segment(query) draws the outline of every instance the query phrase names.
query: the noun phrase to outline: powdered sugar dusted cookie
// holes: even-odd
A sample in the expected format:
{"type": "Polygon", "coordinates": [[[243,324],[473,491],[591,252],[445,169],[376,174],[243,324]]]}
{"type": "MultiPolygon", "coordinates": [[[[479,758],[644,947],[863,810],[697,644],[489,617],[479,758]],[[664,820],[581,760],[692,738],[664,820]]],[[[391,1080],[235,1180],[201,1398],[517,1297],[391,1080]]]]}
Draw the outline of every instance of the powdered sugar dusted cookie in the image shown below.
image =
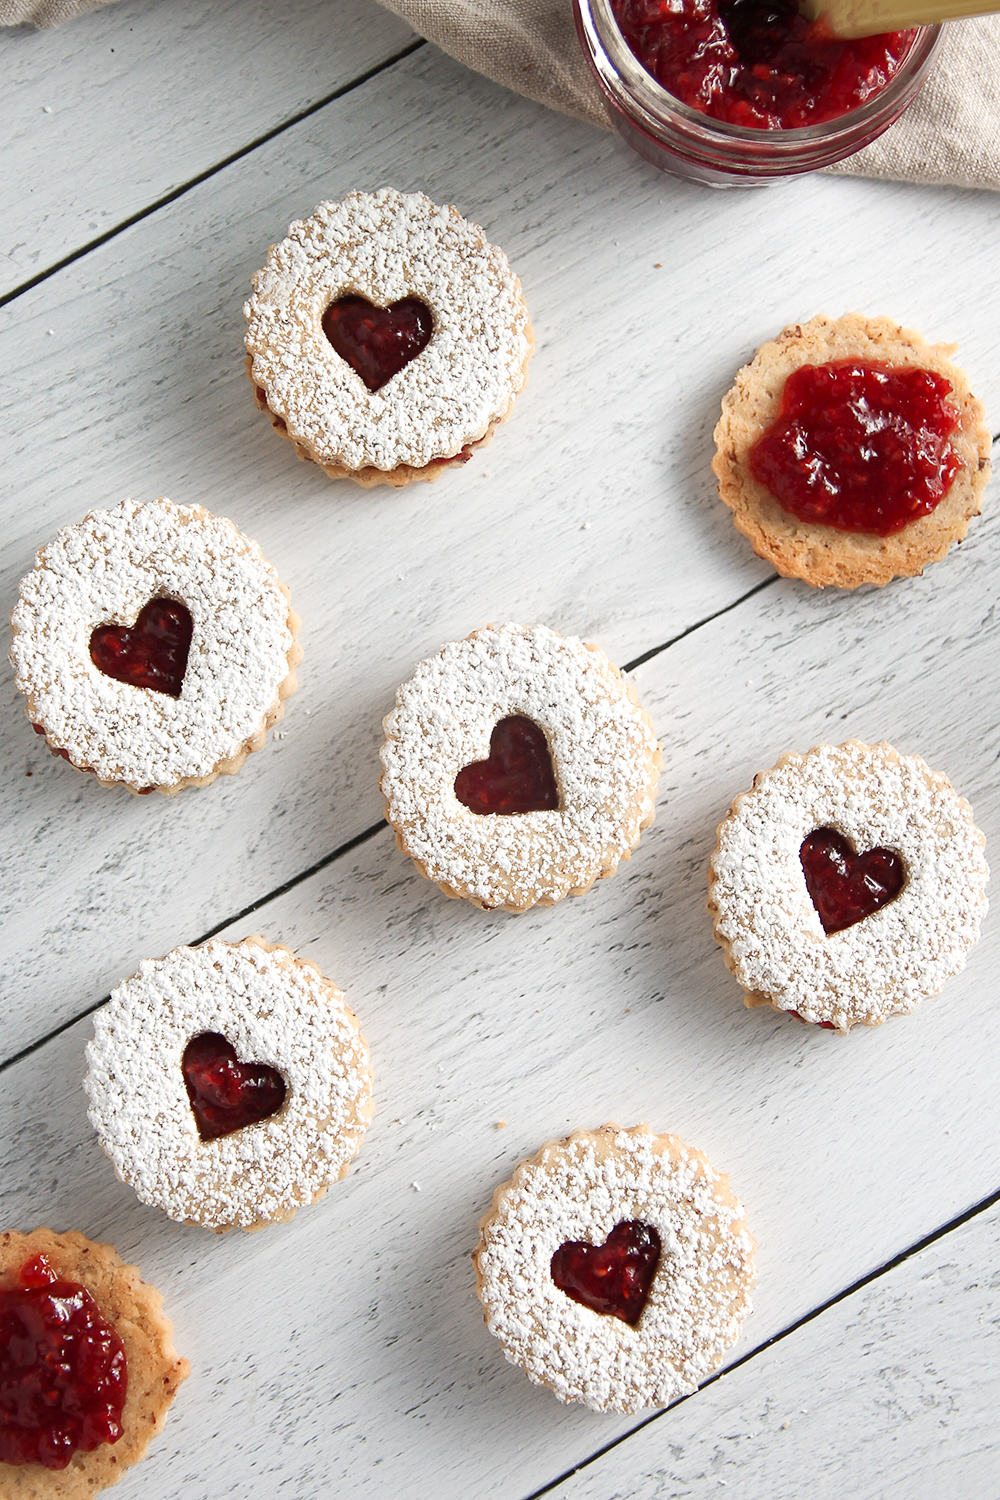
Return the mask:
{"type": "Polygon", "coordinates": [[[713,464],[722,500],[732,511],[735,525],[779,572],[821,586],[854,587],[918,573],[965,536],[970,519],[979,513],[989,474],[991,441],[981,406],[951,358],[955,346],[928,344],[920,335],[887,319],[850,314],[835,320],[823,316],[787,328],[739,372],[722,405],[713,464]]]}
{"type": "Polygon", "coordinates": [[[463,897],[484,908],[518,912],[587,891],[596,879],[612,874],[652,820],[661,757],[654,731],[629,682],[598,648],[543,627],[488,626],[420,663],[411,679],[398,689],[395,709],[386,717],[381,786],[399,847],[449,896],[463,897]]]}
{"type": "Polygon", "coordinates": [[[491,1210],[483,1219],[476,1257],[478,1288],[489,1330],[499,1339],[506,1356],[537,1384],[549,1386],[562,1401],[580,1401],[596,1410],[628,1413],[666,1404],[693,1388],[716,1368],[738,1336],[754,1279],[754,1242],[727,1178],[714,1170],[702,1154],[671,1135],[656,1135],[645,1124],[628,1130],[612,1124],[549,1143],[497,1190],[491,1210]]]}
{"type": "Polygon", "coordinates": [[[963,968],[987,908],[985,842],[968,806],[947,780],[918,757],[901,755],[888,744],[869,746],[853,741],[785,756],[773,769],[757,776],[751,790],[737,798],[721,827],[709,871],[709,907],[726,961],[746,991],[747,1006],[769,1005],[831,1029],[846,1031],[856,1024],[877,1025],[892,1015],[909,1012],[963,968]]]}
{"type": "Polygon", "coordinates": [[[174,1219],[221,1231],[234,1227],[251,1229],[288,1218],[346,1174],[373,1114],[369,1053],[357,1020],[340,991],[310,963],[255,936],[233,944],[216,939],[197,948],[180,947],[158,961],[149,960],[113,991],[109,1004],[95,1016],[94,1037],[87,1048],[90,1119],[116,1170],[144,1202],[161,1208],[174,1219]]]}
{"type": "Polygon", "coordinates": [[[42,1227],[26,1235],[10,1230],[0,1233],[0,1492],[6,1500],[82,1500],[115,1483],[144,1454],[151,1438],[160,1430],[177,1390],[190,1371],[187,1361],[177,1356],[159,1292],[142,1281],[135,1267],[124,1264],[111,1246],[94,1242],[77,1232],[58,1234],[42,1227]]]}
{"type": "Polygon", "coordinates": [[[461,463],[490,438],[525,383],[533,337],[521,288],[503,252],[452,207],[439,207],[422,194],[383,189],[321,204],[307,219],[293,223],[285,240],[271,247],[265,266],[253,276],[251,297],[246,304],[248,369],[258,403],[303,458],[314,460],[331,478],[349,477],[364,485],[436,478],[447,466],[461,463]]]}
{"type": "Polygon", "coordinates": [[[122,783],[134,792],[174,792],[236,771],[284,713],[284,701],[294,690],[301,651],[287,591],[256,545],[227,520],[159,498],[143,505],[128,499],[112,510],[93,511],[38,552],[34,570],[23,579],[12,617],[11,662],[31,720],[53,751],[106,784],[122,783]]]}

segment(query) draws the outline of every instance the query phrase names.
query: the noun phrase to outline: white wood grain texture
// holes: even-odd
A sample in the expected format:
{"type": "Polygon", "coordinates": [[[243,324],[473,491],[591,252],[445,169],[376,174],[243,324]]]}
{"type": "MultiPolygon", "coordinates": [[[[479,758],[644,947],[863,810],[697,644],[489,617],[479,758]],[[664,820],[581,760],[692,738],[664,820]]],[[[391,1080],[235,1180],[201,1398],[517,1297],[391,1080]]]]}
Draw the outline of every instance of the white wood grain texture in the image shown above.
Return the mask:
{"type": "MultiPolygon", "coordinates": [[[[6,664],[0,674],[0,756],[13,773],[0,790],[0,817],[9,849],[0,905],[6,959],[0,1003],[0,1054],[7,1056],[90,1005],[142,956],[196,937],[377,821],[382,810],[376,782],[380,719],[417,658],[490,619],[540,620],[598,641],[621,662],[686,629],[770,575],[733,531],[708,469],[718,399],[753,346],[792,317],[853,306],[896,313],[936,336],[960,338],[966,365],[992,411],[1000,411],[1000,374],[992,357],[1000,330],[993,205],[983,196],[818,178],[761,194],[719,195],[659,179],[609,138],[503,92],[428,50],[407,59],[18,299],[0,314],[3,366],[12,382],[1,593],[10,602],[38,544],[93,505],[163,493],[228,514],[260,540],[290,586],[305,629],[302,687],[277,738],[234,779],[169,801],[108,792],[49,756],[25,724],[6,664]],[[252,408],[241,364],[241,297],[267,243],[320,198],[388,180],[423,188],[483,221],[522,274],[540,341],[528,390],[493,445],[459,473],[403,492],[363,492],[300,464],[252,408]],[[958,237],[966,248],[969,276],[941,278],[939,266],[958,237]]],[[[815,659],[805,623],[830,619],[831,668],[823,680],[838,709],[856,704],[855,663],[871,649],[854,631],[861,616],[893,625],[901,687],[932,650],[925,621],[909,605],[919,596],[955,638],[946,666],[991,596],[987,561],[973,602],[964,553],[873,601],[824,600],[782,584],[792,639],[774,638],[786,674],[815,659]]],[[[688,726],[707,713],[720,745],[742,745],[747,730],[717,686],[710,654],[658,711],[669,749],[685,749],[688,726]]],[[[959,712],[953,679],[943,709],[911,693],[925,737],[942,712],[959,712]]],[[[799,738],[797,694],[792,718],[774,719],[774,749],[799,738]]],[[[755,699],[754,721],[771,712],[755,699]]]]}
{"type": "Polygon", "coordinates": [[[563,1500],[669,1500],[726,1493],[747,1500],[798,1500],[806,1492],[820,1500],[939,1500],[945,1493],[957,1500],[984,1500],[1000,1491],[1000,1428],[996,1400],[996,1372],[1000,1359],[1000,1275],[995,1254],[1000,1212],[995,1206],[930,1246],[684,1404],[663,1415],[551,1493],[563,1500]]]}
{"type": "Polygon", "coordinates": [[[392,55],[414,38],[410,29],[371,0],[292,0],[278,7],[263,0],[128,0],[48,32],[25,28],[0,33],[0,131],[5,185],[0,242],[0,296],[32,277],[392,55]]]}
{"type": "MultiPolygon", "coordinates": [[[[664,732],[666,771],[659,818],[629,865],[583,900],[514,920],[445,900],[397,853],[388,829],[232,929],[235,937],[255,928],[304,952],[343,985],[373,1047],[377,1116],[353,1177],[287,1227],[223,1241],[169,1223],[116,1183],[87,1126],[79,1078],[89,1022],[81,1022],[5,1072],[0,1107],[1,1217],[20,1226],[44,1220],[111,1238],[163,1287],[196,1372],[140,1483],[148,1500],[249,1493],[266,1478],[267,1494],[306,1500],[328,1494],[518,1496],[553,1480],[633,1424],[565,1409],[510,1368],[482,1327],[467,1256],[494,1186],[546,1138],[602,1119],[648,1120],[701,1146],[742,1193],[760,1249],[756,1310],[734,1355],[756,1346],[995,1189],[1000,1107],[992,1066],[1000,1036],[995,990],[1000,944],[992,921],[964,974],[912,1016],[842,1038],[767,1012],[747,1012],[712,940],[704,905],[705,864],[730,797],[783,750],[854,734],[888,738],[950,772],[994,844],[1000,829],[996,701],[968,685],[990,681],[997,650],[993,579],[1000,519],[989,518],[951,563],[895,590],[848,599],[775,584],[639,668],[636,685],[664,732]]],[[[812,1481],[809,1445],[795,1450],[801,1491],[812,1481]]],[[[946,1303],[960,1320],[964,1286],[955,1285],[946,1303]]]]}

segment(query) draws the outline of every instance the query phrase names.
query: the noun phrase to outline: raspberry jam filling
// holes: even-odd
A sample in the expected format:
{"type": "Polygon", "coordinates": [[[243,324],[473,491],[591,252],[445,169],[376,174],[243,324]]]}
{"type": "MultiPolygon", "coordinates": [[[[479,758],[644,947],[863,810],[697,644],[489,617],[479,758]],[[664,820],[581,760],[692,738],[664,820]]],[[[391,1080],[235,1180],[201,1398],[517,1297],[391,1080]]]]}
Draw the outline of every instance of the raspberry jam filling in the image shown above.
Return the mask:
{"type": "Polygon", "coordinates": [[[884,363],[840,360],[821,365],[801,365],[786,379],[778,417],[750,449],[750,467],[754,477],[769,490],[783,508],[802,521],[828,525],[841,530],[888,536],[935,509],[950,487],[961,464],[949,441],[960,415],[948,399],[952,386],[941,374],[915,367],[894,367],[884,363]]]}
{"type": "Polygon", "coordinates": [[[897,851],[880,846],[859,854],[843,836],[832,828],[825,827],[814,831],[803,840],[800,849],[800,858],[807,890],[826,933],[830,935],[855,925],[892,901],[900,894],[906,882],[906,865],[897,851]]]}
{"type": "Polygon", "coordinates": [[[357,295],[348,295],[333,301],[327,308],[322,319],[323,331],[336,353],[352,367],[372,393],[377,391],[422,352],[431,338],[433,331],[433,317],[427,305],[416,297],[407,297],[382,308],[357,295]]]}
{"type": "Polygon", "coordinates": [[[633,1326],[637,1324],[647,1300],[661,1252],[661,1241],[657,1229],[636,1220],[617,1223],[602,1246],[579,1241],[565,1242],[554,1252],[550,1265],[550,1274],[555,1285],[572,1299],[595,1312],[617,1317],[633,1326]]]}
{"type": "Polygon", "coordinates": [[[612,8],[625,40],[643,67],[666,89],[684,103],[710,117],[736,125],[767,130],[799,128],[843,116],[880,92],[897,72],[916,34],[909,30],[850,40],[835,38],[825,20],[813,22],[801,15],[795,0],[612,0],[612,8]]]}
{"type": "Polygon", "coordinates": [[[98,626],[90,636],[90,653],[93,663],[107,676],[135,687],[151,689],[176,698],[180,696],[193,632],[192,616],[184,603],[168,598],[157,598],[146,604],[140,612],[133,627],[122,627],[109,624],[98,626]]]}
{"type": "Polygon", "coordinates": [[[269,1065],[238,1062],[234,1047],[219,1033],[203,1033],[189,1040],[182,1057],[182,1072],[201,1140],[211,1141],[273,1116],[284,1105],[286,1086],[280,1073],[269,1065]]]}
{"type": "Polygon", "coordinates": [[[84,1287],[60,1277],[41,1253],[24,1263],[13,1286],[0,1286],[0,1461],[15,1465],[40,1464],[49,1469],[65,1469],[76,1452],[88,1452],[105,1443],[113,1444],[120,1438],[127,1387],[126,1355],[121,1341],[84,1287]]]}
{"type": "Polygon", "coordinates": [[[457,799],[475,813],[510,815],[559,808],[559,795],[547,740],[543,730],[531,720],[523,716],[509,716],[499,721],[492,732],[488,760],[469,764],[456,775],[454,788],[457,799]]]}

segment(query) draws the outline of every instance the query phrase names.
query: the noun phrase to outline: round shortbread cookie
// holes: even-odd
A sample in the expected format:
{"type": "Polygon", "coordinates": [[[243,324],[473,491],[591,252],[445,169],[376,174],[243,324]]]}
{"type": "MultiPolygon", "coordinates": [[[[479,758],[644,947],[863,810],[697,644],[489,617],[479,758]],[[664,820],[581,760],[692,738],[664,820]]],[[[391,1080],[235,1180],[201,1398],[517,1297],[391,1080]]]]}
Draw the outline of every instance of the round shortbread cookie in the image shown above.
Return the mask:
{"type": "Polygon", "coordinates": [[[718,480],[720,497],[733,513],[734,526],[749,539],[755,551],[782,573],[820,587],[830,585],[848,589],[867,583],[883,585],[895,577],[919,574],[927,563],[943,557],[951,545],[965,536],[971,518],[979,514],[990,470],[991,439],[981,405],[970,390],[966,376],[950,360],[956,346],[929,344],[918,334],[884,318],[867,318],[853,312],[835,320],[822,316],[788,327],[758,350],[751,363],[741,369],[722,403],[722,415],[713,435],[717,450],[712,466],[718,480]],[[960,465],[950,486],[935,508],[888,536],[848,530],[798,519],[751,473],[750,452],[759,437],[776,421],[787,377],[800,367],[850,359],[932,371],[948,380],[959,423],[949,440],[960,465]]]}
{"type": "Polygon", "coordinates": [[[62,529],[37,555],[34,570],[23,579],[12,616],[11,661],[31,721],[54,752],[107,785],[122,784],[133,792],[174,792],[237,771],[251,752],[260,748],[296,686],[295,668],[302,656],[288,592],[256,545],[228,520],[161,498],[143,505],[128,499],[112,510],[92,511],[79,523],[62,529]],[[163,641],[162,626],[143,623],[161,605],[187,614],[188,646],[163,641]],[[150,650],[168,650],[168,667],[182,678],[160,686],[146,686],[150,650]],[[98,642],[109,637],[126,679],[110,675],[93,657],[98,642]],[[133,669],[143,680],[126,680],[133,669]]]}
{"type": "Polygon", "coordinates": [[[544,628],[507,624],[482,629],[421,662],[397,693],[395,709],[385,718],[381,786],[399,847],[448,895],[464,898],[483,908],[519,912],[584,892],[628,857],[653,817],[661,755],[653,728],[630,683],[597,647],[544,628]],[[476,811],[456,795],[458,773],[490,766],[500,725],[512,719],[531,722],[553,790],[549,805],[525,812],[476,811]]]}
{"type": "Polygon", "coordinates": [[[424,195],[385,189],[320,204],[308,218],[292,224],[286,238],[270,248],[265,266],[252,277],[252,294],[246,304],[248,369],[258,406],[268,411],[276,428],[291,440],[300,456],[318,463],[331,478],[349,477],[366,485],[436,478],[448,465],[464,463],[506,417],[525,381],[534,340],[521,288],[503,252],[452,207],[439,207],[424,195]],[[397,352],[406,334],[390,325],[401,303],[421,303],[430,341],[409,353],[407,362],[373,389],[364,376],[362,364],[337,351],[323,325],[332,308],[347,297],[368,303],[368,324],[351,356],[366,359],[380,339],[397,352]]]}
{"type": "Polygon", "coordinates": [[[87,1046],[89,1117],[117,1173],[141,1198],[177,1220],[222,1231],[235,1227],[250,1229],[291,1218],[298,1208],[319,1198],[346,1173],[373,1115],[371,1061],[359,1024],[340,991],[309,962],[256,936],[234,944],[215,939],[197,948],[179,947],[160,960],[147,960],[112,992],[109,1004],[95,1015],[94,1038],[87,1046]],[[192,1092],[188,1045],[202,1037],[224,1039],[236,1060],[220,1064],[224,1084],[238,1072],[253,1109],[261,1074],[278,1076],[285,1089],[272,1112],[237,1126],[227,1104],[222,1121],[225,1132],[205,1139],[192,1092]]]}
{"type": "Polygon", "coordinates": [[[728,965],[746,991],[746,1004],[796,1013],[801,1019],[844,1032],[857,1024],[878,1025],[891,1016],[909,1012],[963,968],[987,908],[985,842],[966,801],[919,757],[901,755],[888,744],[869,746],[855,741],[784,756],[774,768],[757,776],[751,790],[737,797],[720,829],[709,869],[709,910],[728,965]],[[848,843],[849,851],[815,876],[804,862],[804,841],[831,832],[848,843]],[[899,894],[873,895],[875,877],[865,866],[874,857],[901,864],[899,894]],[[848,905],[848,925],[831,931],[822,913],[828,903],[848,905]],[[858,916],[855,903],[859,892],[867,914],[858,916]]]}
{"type": "Polygon", "coordinates": [[[87,1451],[77,1451],[64,1469],[49,1469],[40,1463],[14,1464],[0,1462],[0,1492],[6,1500],[84,1500],[114,1483],[144,1455],[151,1439],[161,1429],[178,1388],[190,1372],[188,1362],[175,1353],[171,1323],[163,1316],[161,1293],[142,1281],[136,1267],[124,1264],[112,1246],[91,1241],[79,1232],[57,1233],[41,1227],[26,1235],[12,1230],[0,1232],[0,1287],[13,1281],[24,1265],[41,1253],[60,1278],[83,1286],[93,1299],[103,1319],[112,1326],[124,1348],[127,1367],[127,1387],[120,1439],[87,1451]]]}
{"type": "MultiPolygon", "coordinates": [[[[519,1366],[534,1383],[549,1387],[562,1401],[580,1401],[594,1409],[633,1413],[649,1406],[662,1406],[693,1389],[719,1365],[750,1309],[755,1247],[741,1206],[724,1175],[717,1173],[702,1154],[671,1135],[656,1135],[645,1125],[626,1129],[610,1124],[548,1143],[496,1191],[492,1208],[482,1220],[480,1241],[475,1255],[478,1289],[488,1329],[498,1338],[509,1361],[519,1366]],[[555,1284],[557,1252],[600,1257],[615,1231],[630,1224],[659,1237],[658,1260],[646,1269],[645,1297],[634,1323],[610,1311],[597,1311],[555,1284]]],[[[606,1295],[619,1268],[604,1266],[599,1285],[606,1295]]]]}

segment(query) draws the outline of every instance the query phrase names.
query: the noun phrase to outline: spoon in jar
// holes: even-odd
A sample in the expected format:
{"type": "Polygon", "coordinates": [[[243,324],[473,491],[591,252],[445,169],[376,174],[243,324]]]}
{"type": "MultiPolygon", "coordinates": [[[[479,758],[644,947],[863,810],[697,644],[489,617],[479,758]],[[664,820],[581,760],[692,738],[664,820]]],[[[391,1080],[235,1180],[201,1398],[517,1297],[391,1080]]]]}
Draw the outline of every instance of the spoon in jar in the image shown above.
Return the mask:
{"type": "Polygon", "coordinates": [[[799,0],[799,9],[808,19],[817,20],[824,15],[835,36],[847,39],[890,32],[972,16],[992,14],[1000,10],[1000,0],[926,0],[799,0]]]}

